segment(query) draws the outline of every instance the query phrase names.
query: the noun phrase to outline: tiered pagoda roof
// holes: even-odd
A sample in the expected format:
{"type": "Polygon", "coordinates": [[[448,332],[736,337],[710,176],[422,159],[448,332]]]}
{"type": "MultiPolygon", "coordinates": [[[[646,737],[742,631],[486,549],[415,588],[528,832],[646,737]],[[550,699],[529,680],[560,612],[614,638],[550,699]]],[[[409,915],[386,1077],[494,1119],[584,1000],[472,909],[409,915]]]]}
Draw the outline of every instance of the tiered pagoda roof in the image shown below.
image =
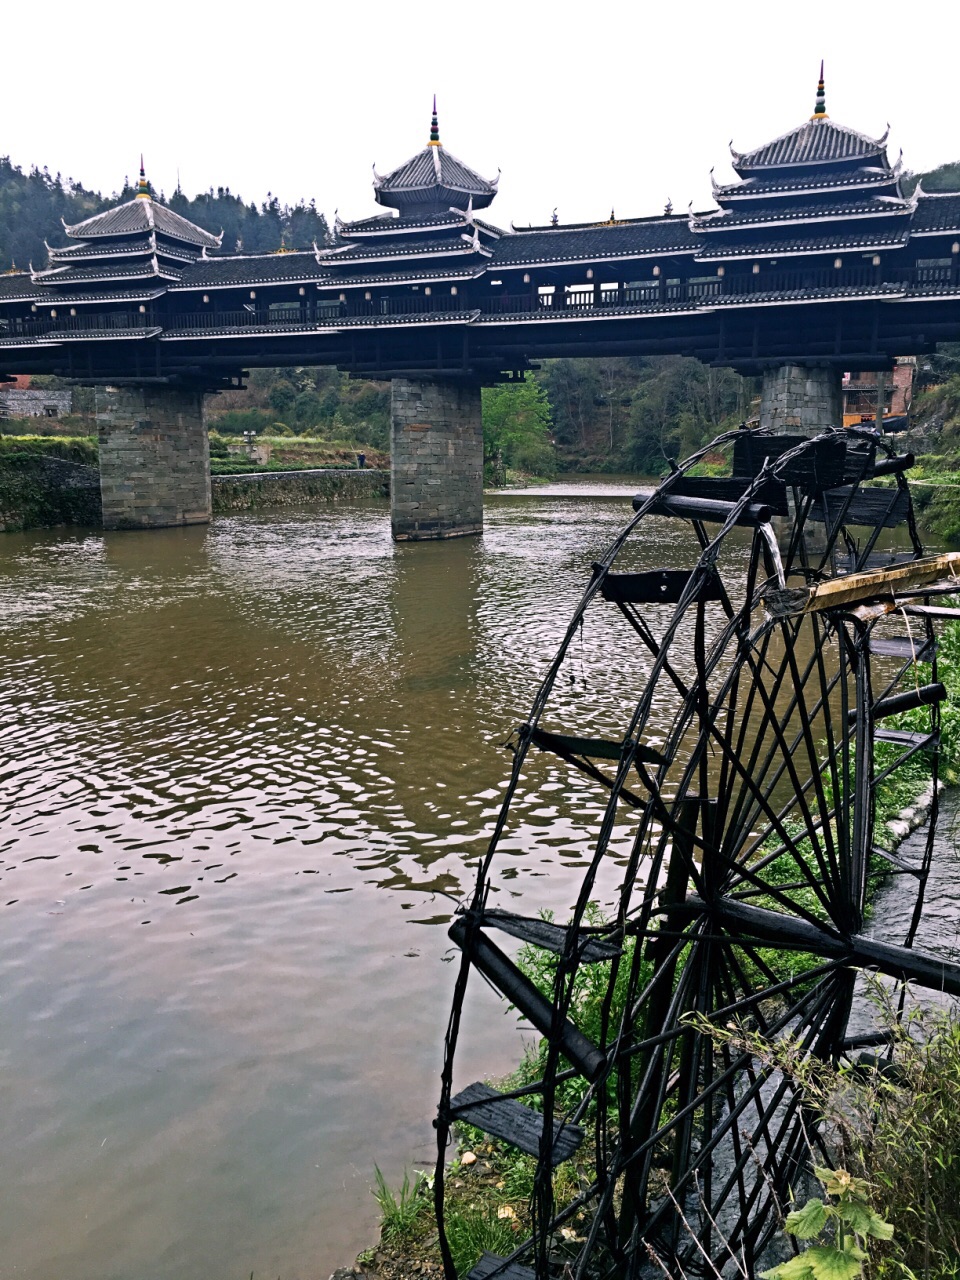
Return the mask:
{"type": "Polygon", "coordinates": [[[495,196],[497,181],[486,181],[443,148],[440,142],[435,99],[429,141],[426,149],[384,178],[375,174],[374,193],[379,204],[396,209],[396,214],[382,214],[351,222],[336,220],[337,245],[316,250],[319,288],[366,290],[371,286],[404,285],[421,288],[428,298],[437,284],[450,297],[457,297],[460,283],[481,276],[492,260],[503,231],[475,217],[475,209],[487,206],[495,196]]]}
{"type": "Polygon", "coordinates": [[[428,146],[386,176],[380,176],[374,171],[375,198],[379,204],[396,209],[401,213],[428,216],[431,212],[442,215],[450,209],[479,209],[489,206],[496,195],[499,177],[489,180],[483,178],[443,147],[440,141],[435,97],[428,146]]]}
{"type": "Polygon", "coordinates": [[[221,237],[205,231],[152,198],[141,160],[137,197],[76,224],[63,226],[72,243],[62,248],[48,246],[48,267],[38,271],[31,269],[31,280],[38,287],[37,301],[74,305],[97,302],[120,302],[139,303],[156,299],[168,285],[181,281],[185,268],[221,245],[221,237]]]}
{"type": "Polygon", "coordinates": [[[705,215],[690,215],[690,229],[704,239],[699,258],[711,259],[806,253],[902,246],[907,240],[917,200],[904,197],[900,184],[901,164],[890,165],[885,148],[887,133],[877,140],[833,121],[826,114],[822,66],[814,114],[806,123],[745,154],[730,148],[739,183],[713,186],[718,209],[705,215]]]}

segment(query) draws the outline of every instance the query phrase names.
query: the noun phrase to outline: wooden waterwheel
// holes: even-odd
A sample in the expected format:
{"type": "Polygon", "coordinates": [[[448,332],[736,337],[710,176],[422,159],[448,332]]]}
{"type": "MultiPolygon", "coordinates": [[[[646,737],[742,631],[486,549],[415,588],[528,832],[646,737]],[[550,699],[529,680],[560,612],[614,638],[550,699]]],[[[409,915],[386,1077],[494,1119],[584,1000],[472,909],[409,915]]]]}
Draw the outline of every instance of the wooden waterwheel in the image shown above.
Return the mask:
{"type": "MultiPolygon", "coordinates": [[[[531,1234],[508,1256],[483,1255],[470,1279],[742,1274],[771,1263],[782,1208],[809,1163],[811,1127],[799,1088],[741,1039],[712,1036],[710,1026],[742,1025],[769,1039],[790,1035],[798,1053],[833,1060],[856,1054],[878,1037],[848,1035],[848,1021],[858,968],[960,994],[960,969],[913,948],[933,848],[942,685],[937,682],[935,619],[960,613],[936,603],[954,590],[952,556],[923,558],[904,472],[911,464],[870,431],[829,432],[811,439],[741,429],[719,438],[634,502],[635,516],[598,563],[525,723],[516,733],[511,778],[475,891],[449,930],[462,954],[448,1030],[438,1121],[437,1212],[447,1280],[456,1275],[444,1232],[444,1170],[451,1125],[466,1121],[536,1158],[531,1234]],[[548,753],[589,778],[606,800],[569,923],[561,925],[491,907],[491,877],[519,797],[538,767],[538,753],[548,753]],[[577,629],[597,608],[620,611],[625,641],[648,654],[646,681],[631,693],[623,724],[606,737],[585,737],[562,719],[567,703],[556,697],[559,674],[577,629]],[[456,1053],[467,982],[474,969],[499,990],[546,1039],[540,1079],[511,1093],[462,1080],[456,1053]],[[883,847],[875,817],[882,783],[917,758],[929,760],[933,800],[924,853],[912,863],[883,847]],[[617,571],[633,538],[655,539],[663,517],[691,522],[699,550],[690,563],[643,574],[617,571]],[[864,936],[865,909],[874,880],[898,874],[914,900],[907,936],[881,941],[864,936]],[[626,812],[634,823],[613,919],[598,927],[588,906],[626,812]],[[606,966],[601,1032],[590,1039],[577,1024],[575,986],[583,966],[606,966]],[[503,949],[505,933],[556,955],[553,994],[545,997],[503,949]],[[703,480],[689,474],[706,454],[725,454],[729,477],[703,480]],[[557,1170],[572,1159],[579,1174],[576,1193],[556,1194],[557,1170]],[[900,551],[878,549],[899,537],[900,551]]],[[[610,679],[622,669],[611,654],[610,679]]]]}

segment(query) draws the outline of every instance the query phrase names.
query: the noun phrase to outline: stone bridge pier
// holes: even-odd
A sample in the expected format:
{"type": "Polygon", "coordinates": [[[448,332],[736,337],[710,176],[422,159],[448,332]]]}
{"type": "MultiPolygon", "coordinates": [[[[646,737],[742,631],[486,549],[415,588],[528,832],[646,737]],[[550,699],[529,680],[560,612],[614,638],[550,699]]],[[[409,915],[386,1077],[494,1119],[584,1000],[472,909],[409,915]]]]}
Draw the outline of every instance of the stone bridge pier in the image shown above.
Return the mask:
{"type": "Polygon", "coordinates": [[[480,384],[446,379],[418,380],[395,378],[392,382],[391,411],[391,523],[393,538],[398,541],[435,539],[479,534],[483,525],[483,445],[480,384]]]}
{"type": "Polygon", "coordinates": [[[98,430],[103,522],[104,529],[144,529],[206,523],[211,519],[211,491],[208,441],[200,391],[173,386],[97,387],[95,393],[98,430]]]}
{"type": "Polygon", "coordinates": [[[843,419],[842,371],[830,366],[784,364],[765,371],[762,384],[760,415],[760,425],[778,434],[796,434],[815,435],[830,427],[841,427],[843,419]]]}

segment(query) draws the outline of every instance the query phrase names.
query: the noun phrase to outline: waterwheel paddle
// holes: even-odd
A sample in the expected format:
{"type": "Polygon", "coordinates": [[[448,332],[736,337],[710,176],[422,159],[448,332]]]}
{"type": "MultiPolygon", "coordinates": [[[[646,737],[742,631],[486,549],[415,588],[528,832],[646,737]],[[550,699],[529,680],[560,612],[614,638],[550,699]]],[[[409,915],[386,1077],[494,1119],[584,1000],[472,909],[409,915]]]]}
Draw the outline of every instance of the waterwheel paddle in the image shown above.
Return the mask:
{"type": "MultiPolygon", "coordinates": [[[[769,1039],[791,1035],[797,1053],[832,1061],[857,1051],[846,1029],[857,971],[864,968],[960,995],[960,968],[913,949],[933,847],[941,700],[933,622],[953,612],[936,601],[956,590],[954,556],[923,557],[904,473],[912,462],[868,431],[832,431],[811,439],[743,429],[720,437],[635,501],[635,516],[598,563],[525,723],[515,734],[512,774],[475,890],[449,930],[462,955],[448,1028],[438,1119],[437,1210],[446,1276],[455,1279],[444,1227],[444,1167],[452,1124],[466,1121],[536,1157],[532,1234],[507,1258],[485,1253],[470,1279],[728,1274],[734,1255],[750,1274],[768,1262],[781,1211],[819,1138],[794,1083],[753,1053],[707,1031],[739,1020],[769,1039]],[[534,787],[541,752],[584,774],[607,799],[566,926],[493,909],[489,892],[498,853],[524,786],[534,787]],[[577,628],[599,608],[622,614],[624,642],[648,654],[646,683],[627,693],[630,709],[613,733],[591,737],[563,719],[568,702],[556,696],[557,677],[577,628]],[[474,969],[507,998],[547,1041],[541,1079],[510,1095],[469,1079],[455,1057],[465,992],[474,969]],[[929,758],[934,797],[925,851],[914,864],[883,848],[875,827],[878,784],[920,753],[929,758]],[[700,551],[689,563],[642,574],[616,571],[632,539],[656,540],[663,517],[691,522],[700,551]],[[908,934],[881,942],[863,936],[864,914],[872,879],[897,873],[915,901],[908,934]],[[602,930],[592,925],[589,904],[626,812],[635,822],[613,919],[602,930]],[[576,1023],[574,983],[585,965],[607,966],[600,1036],[592,1041],[576,1023]],[[557,955],[553,996],[544,996],[502,948],[505,934],[557,955]],[[581,1164],[579,1193],[565,1201],[554,1193],[557,1167],[571,1158],[581,1164]],[[707,480],[688,474],[706,454],[725,454],[729,476],[707,480]],[[572,1105],[569,1080],[582,1082],[572,1105]],[[899,535],[902,551],[885,549],[899,535]]],[[[609,654],[611,682],[628,666],[609,654]]]]}

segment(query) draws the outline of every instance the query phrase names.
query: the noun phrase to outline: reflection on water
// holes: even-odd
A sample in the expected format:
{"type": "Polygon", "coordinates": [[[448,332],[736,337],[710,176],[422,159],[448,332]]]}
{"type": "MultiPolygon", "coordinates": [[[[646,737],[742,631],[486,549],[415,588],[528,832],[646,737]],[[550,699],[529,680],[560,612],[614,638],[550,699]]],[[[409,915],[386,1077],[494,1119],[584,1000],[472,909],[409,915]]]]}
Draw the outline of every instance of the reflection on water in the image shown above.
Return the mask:
{"type": "MultiPolygon", "coordinates": [[[[598,555],[629,517],[629,499],[584,493],[489,497],[484,538],[394,547],[382,505],[217,519],[209,528],[104,535],[57,530],[0,539],[0,742],[0,1018],[0,1120],[5,1166],[0,1274],[31,1280],[275,1276],[295,1280],[325,1276],[371,1240],[376,1206],[366,1191],[375,1161],[392,1180],[411,1157],[429,1162],[440,1045],[453,978],[443,922],[466,887],[494,816],[510,759],[500,746],[522,720],[598,555]]],[[[586,779],[539,755],[500,885],[504,898],[527,895],[528,909],[570,904],[604,799],[586,779]]],[[[621,725],[647,669],[638,645],[612,659],[621,623],[613,609],[596,608],[569,652],[558,705],[584,733],[621,725]]],[[[486,990],[468,1019],[467,1054],[479,1077],[505,1071],[518,1050],[486,990]]],[[[691,565],[698,551],[685,527],[661,521],[656,542],[628,547],[623,569],[691,565]]],[[[600,891],[612,895],[630,827],[626,817],[600,891]]]]}

